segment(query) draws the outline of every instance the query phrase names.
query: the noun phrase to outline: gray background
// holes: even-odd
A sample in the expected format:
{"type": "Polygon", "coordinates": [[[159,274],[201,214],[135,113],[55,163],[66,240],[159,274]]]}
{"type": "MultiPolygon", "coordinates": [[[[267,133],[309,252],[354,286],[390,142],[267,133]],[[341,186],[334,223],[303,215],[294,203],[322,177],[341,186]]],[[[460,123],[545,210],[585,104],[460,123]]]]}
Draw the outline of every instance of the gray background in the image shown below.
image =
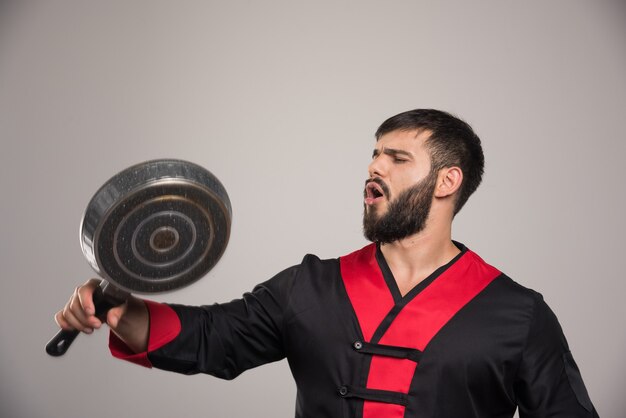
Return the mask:
{"type": "Polygon", "coordinates": [[[485,181],[455,221],[454,236],[521,283],[540,291],[559,317],[595,405],[603,417],[623,417],[626,353],[623,252],[625,199],[624,174],[626,99],[626,6],[616,1],[329,2],[267,1],[5,1],[0,4],[0,128],[1,150],[0,277],[0,416],[5,417],[231,417],[293,417],[295,389],[285,361],[254,370],[229,383],[206,376],[184,377],[112,360],[106,347],[106,332],[80,338],[64,358],[54,359],[45,355],[43,345],[56,331],[52,314],[64,304],[75,286],[93,276],[78,247],[78,227],[82,212],[95,190],[116,172],[139,161],[162,157],[185,158],[210,168],[227,186],[234,208],[232,238],[224,258],[207,277],[186,289],[152,299],[191,304],[231,300],[311,252],[327,258],[342,255],[366,244],[361,235],[362,187],[377,125],[394,113],[418,107],[440,108],[456,113],[472,124],[483,140],[487,161],[485,181]]]}

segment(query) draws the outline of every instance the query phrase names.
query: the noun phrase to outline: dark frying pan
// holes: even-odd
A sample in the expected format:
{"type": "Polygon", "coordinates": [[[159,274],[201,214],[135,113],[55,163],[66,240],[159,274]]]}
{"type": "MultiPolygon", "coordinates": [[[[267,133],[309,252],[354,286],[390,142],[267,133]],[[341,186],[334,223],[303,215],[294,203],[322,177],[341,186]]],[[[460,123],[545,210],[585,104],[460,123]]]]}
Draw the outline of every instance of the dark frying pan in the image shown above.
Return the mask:
{"type": "MultiPolygon", "coordinates": [[[[109,309],[123,303],[132,293],[155,293],[177,289],[200,279],[218,262],[229,240],[232,211],[230,201],[224,187],[214,175],[198,165],[181,160],[163,159],[145,162],[127,168],[110,179],[93,196],[86,209],[80,226],[80,241],[83,254],[93,269],[104,279],[94,294],[96,315],[103,319],[109,309]]],[[[79,332],[61,330],[46,346],[47,353],[53,356],[63,355],[79,332]]]]}

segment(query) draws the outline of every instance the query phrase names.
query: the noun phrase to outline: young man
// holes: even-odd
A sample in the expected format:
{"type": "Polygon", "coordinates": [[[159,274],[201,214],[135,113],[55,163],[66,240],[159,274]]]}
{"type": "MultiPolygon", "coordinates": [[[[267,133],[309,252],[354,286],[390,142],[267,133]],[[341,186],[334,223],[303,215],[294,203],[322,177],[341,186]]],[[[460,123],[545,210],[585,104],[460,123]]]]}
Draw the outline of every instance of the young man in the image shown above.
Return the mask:
{"type": "MultiPolygon", "coordinates": [[[[557,320],[538,293],[522,287],[460,243],[451,240],[451,221],[481,182],[484,162],[480,141],[468,124],[444,112],[429,109],[404,112],[389,119],[380,126],[364,192],[364,235],[373,243],[339,259],[323,260],[308,254],[300,264],[285,270],[233,303],[199,307],[159,304],[134,298],[109,312],[106,320],[112,330],[110,346],[114,356],[148,366],[189,374],[201,372],[228,379],[258,365],[287,358],[297,385],[296,417],[311,418],[361,417],[365,418],[412,417],[464,418],[511,417],[519,405],[520,417],[597,417],[557,320]]],[[[102,323],[93,316],[92,294],[99,281],[93,279],[77,289],[64,309],[55,315],[62,329],[76,328],[89,334],[102,323]]]]}

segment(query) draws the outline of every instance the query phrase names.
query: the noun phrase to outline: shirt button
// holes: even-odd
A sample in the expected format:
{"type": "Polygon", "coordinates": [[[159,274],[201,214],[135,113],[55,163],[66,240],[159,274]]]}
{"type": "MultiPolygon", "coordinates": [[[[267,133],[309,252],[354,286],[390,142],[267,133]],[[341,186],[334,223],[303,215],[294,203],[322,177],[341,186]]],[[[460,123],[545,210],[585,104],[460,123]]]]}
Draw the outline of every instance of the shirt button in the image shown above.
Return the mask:
{"type": "Polygon", "coordinates": [[[353,345],[354,349],[358,350],[362,349],[363,345],[362,342],[358,341],[354,342],[353,345]]]}
{"type": "Polygon", "coordinates": [[[339,389],[339,394],[342,396],[346,396],[348,393],[348,388],[345,386],[341,386],[339,389]]]}

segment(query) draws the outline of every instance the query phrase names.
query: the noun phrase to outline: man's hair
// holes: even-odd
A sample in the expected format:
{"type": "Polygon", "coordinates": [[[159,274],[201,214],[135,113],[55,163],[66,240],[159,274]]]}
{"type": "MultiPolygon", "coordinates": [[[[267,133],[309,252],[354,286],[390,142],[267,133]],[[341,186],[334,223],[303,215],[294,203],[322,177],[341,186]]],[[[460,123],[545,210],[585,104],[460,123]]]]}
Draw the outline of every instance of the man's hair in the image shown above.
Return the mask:
{"type": "Polygon", "coordinates": [[[463,174],[463,179],[455,202],[454,215],[458,213],[470,196],[477,188],[481,182],[484,169],[484,157],[479,137],[474,132],[470,125],[458,118],[448,113],[433,109],[417,109],[398,114],[384,121],[377,130],[375,135],[377,140],[387,133],[398,130],[403,131],[430,131],[432,135],[425,141],[431,157],[431,171],[454,166],[461,168],[463,174]]]}

